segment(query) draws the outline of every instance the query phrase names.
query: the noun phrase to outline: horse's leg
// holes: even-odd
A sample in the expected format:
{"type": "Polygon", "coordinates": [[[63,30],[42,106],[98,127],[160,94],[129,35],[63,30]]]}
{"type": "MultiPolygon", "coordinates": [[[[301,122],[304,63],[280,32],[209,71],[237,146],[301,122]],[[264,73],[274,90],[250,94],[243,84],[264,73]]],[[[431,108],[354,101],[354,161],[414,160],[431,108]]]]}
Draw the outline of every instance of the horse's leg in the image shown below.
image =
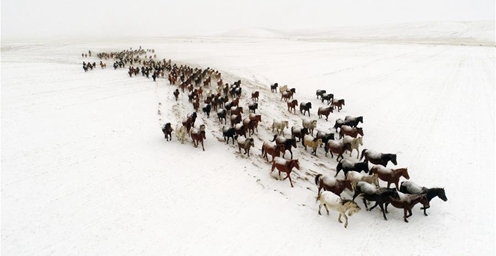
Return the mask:
{"type": "Polygon", "coordinates": [[[325,208],[327,212],[327,215],[329,215],[329,210],[326,203],[325,205],[324,203],[325,208]]]}
{"type": "Polygon", "coordinates": [[[322,203],[319,204],[319,209],[318,214],[321,215],[321,211],[322,203]]]}
{"type": "Polygon", "coordinates": [[[363,202],[365,206],[366,210],[366,211],[370,211],[367,205],[366,200],[367,199],[363,198],[363,202]]]}
{"type": "Polygon", "coordinates": [[[290,176],[290,172],[287,172],[287,177],[285,178],[289,178],[289,180],[292,188],[293,187],[294,187],[290,176]]]}
{"type": "Polygon", "coordinates": [[[345,215],[346,218],[346,215],[341,213],[340,211],[338,217],[338,222],[341,223],[342,223],[341,218],[342,215],[345,215]]]}
{"type": "MultiPolygon", "coordinates": [[[[379,204],[379,205],[383,213],[383,216],[386,221],[387,221],[386,212],[386,210],[384,208],[382,203],[379,204]]],[[[387,209],[387,205],[386,203],[386,207],[387,209]]]]}
{"type": "Polygon", "coordinates": [[[407,213],[408,211],[406,207],[404,209],[404,221],[408,223],[407,217],[408,219],[407,213]]]}
{"type": "Polygon", "coordinates": [[[200,141],[202,146],[203,151],[205,151],[203,140],[200,141]]]}

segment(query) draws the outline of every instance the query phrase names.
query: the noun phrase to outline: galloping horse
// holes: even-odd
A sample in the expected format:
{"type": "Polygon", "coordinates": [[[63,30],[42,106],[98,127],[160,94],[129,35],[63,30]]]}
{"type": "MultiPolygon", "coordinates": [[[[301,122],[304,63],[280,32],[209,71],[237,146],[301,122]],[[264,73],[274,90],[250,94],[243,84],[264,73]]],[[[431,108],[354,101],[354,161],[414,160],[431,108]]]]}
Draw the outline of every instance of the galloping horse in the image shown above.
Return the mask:
{"type": "Polygon", "coordinates": [[[279,179],[280,177],[281,172],[285,172],[287,175],[284,179],[285,181],[288,177],[292,188],[293,186],[294,188],[290,175],[293,167],[294,167],[299,170],[300,168],[299,164],[299,160],[295,159],[289,160],[279,157],[275,157],[272,162],[271,173],[276,168],[278,169],[279,173],[279,179]]]}
{"type": "Polygon", "coordinates": [[[191,129],[191,131],[190,135],[192,139],[193,143],[195,147],[198,147],[198,144],[201,143],[203,151],[205,151],[203,140],[207,139],[206,138],[206,133],[204,129],[204,128],[203,124],[200,128],[200,130],[194,129],[196,128],[191,129]]]}
{"type": "Polygon", "coordinates": [[[436,196],[440,198],[441,200],[446,201],[448,200],[445,193],[445,189],[443,188],[428,188],[419,186],[411,181],[403,181],[400,186],[400,192],[407,194],[425,194],[429,203],[429,205],[424,204],[422,208],[420,209],[424,210],[424,216],[428,216],[426,212],[427,209],[430,208],[430,201],[436,196]]]}
{"type": "Polygon", "coordinates": [[[355,188],[355,192],[353,196],[353,201],[358,195],[362,195],[363,199],[363,202],[365,206],[367,211],[369,211],[366,201],[374,201],[377,203],[369,210],[371,210],[378,205],[381,209],[383,214],[384,219],[387,220],[386,213],[384,206],[385,203],[389,202],[393,199],[399,199],[399,195],[395,189],[377,188],[373,185],[363,181],[357,183],[355,188]]]}
{"type": "Polygon", "coordinates": [[[282,136],[274,135],[274,139],[270,142],[276,142],[276,144],[281,145],[282,158],[283,157],[284,157],[286,149],[287,150],[289,151],[291,155],[291,159],[293,158],[292,147],[297,148],[296,141],[296,139],[292,138],[286,138],[282,136]]]}
{"type": "Polygon", "coordinates": [[[336,171],[335,178],[342,169],[344,173],[345,178],[346,177],[348,172],[351,171],[355,171],[359,172],[363,171],[366,173],[368,173],[369,172],[368,161],[361,162],[355,163],[350,162],[350,161],[342,159],[337,165],[336,167],[336,171]]]}
{"type": "Polygon", "coordinates": [[[276,130],[278,135],[283,134],[284,134],[284,128],[289,128],[289,122],[287,121],[283,121],[275,120],[274,118],[272,126],[272,131],[273,133],[275,128],[276,130]]]}
{"type": "Polygon", "coordinates": [[[164,134],[165,138],[167,141],[172,140],[172,134],[171,134],[173,130],[171,126],[171,123],[166,123],[162,129],[162,131],[164,134]]]}
{"type": "Polygon", "coordinates": [[[354,117],[350,116],[346,116],[344,122],[344,124],[352,127],[356,127],[358,124],[359,123],[363,123],[363,116],[354,117]]]}
{"type": "Polygon", "coordinates": [[[296,99],[294,100],[290,101],[292,102],[287,102],[288,112],[289,110],[290,114],[292,109],[293,111],[296,115],[296,106],[298,105],[298,101],[296,99]]]}
{"type": "Polygon", "coordinates": [[[267,154],[270,154],[272,157],[272,162],[276,156],[279,157],[283,146],[280,144],[272,144],[272,145],[267,142],[264,142],[262,146],[262,157],[266,159],[267,162],[269,162],[267,154]]]}
{"type": "Polygon", "coordinates": [[[354,149],[358,150],[357,151],[357,159],[359,158],[360,154],[360,153],[359,149],[360,145],[363,145],[363,137],[360,137],[354,138],[347,135],[344,135],[343,138],[343,142],[349,142],[351,145],[350,157],[351,157],[354,149]]]}
{"type": "Polygon", "coordinates": [[[343,99],[333,99],[331,103],[331,106],[333,106],[333,108],[337,108],[339,113],[340,111],[345,104],[345,100],[343,99]]]}
{"type": "Polygon", "coordinates": [[[320,211],[323,204],[326,209],[328,216],[329,214],[329,208],[330,208],[339,212],[338,222],[342,224],[341,217],[344,216],[345,220],[344,228],[347,228],[348,224],[348,217],[345,215],[348,210],[348,216],[352,216],[355,213],[359,212],[361,209],[355,202],[351,200],[347,200],[343,199],[337,195],[336,195],[331,192],[325,191],[321,193],[323,194],[318,194],[316,201],[320,201],[318,214],[321,215],[320,211]]]}
{"type": "Polygon", "coordinates": [[[351,144],[349,143],[344,143],[340,141],[329,140],[327,144],[325,146],[325,156],[327,156],[327,154],[330,150],[332,159],[333,157],[333,153],[337,154],[338,155],[336,159],[338,162],[339,160],[339,158],[344,159],[343,154],[346,150],[351,151],[351,144]]]}
{"type": "Polygon", "coordinates": [[[333,178],[335,177],[327,176],[328,175],[324,176],[322,174],[318,174],[315,178],[315,183],[318,187],[318,194],[320,194],[320,190],[324,189],[324,191],[330,191],[339,196],[346,189],[350,189],[348,190],[353,191],[353,188],[349,180],[340,180],[333,178]]]}
{"type": "Polygon", "coordinates": [[[333,113],[333,109],[330,105],[329,107],[319,107],[318,109],[318,113],[319,119],[322,118],[323,115],[326,116],[326,121],[328,121],[328,117],[330,113],[333,113]]]}
{"type": "Polygon", "coordinates": [[[302,143],[305,149],[306,150],[307,150],[307,146],[311,147],[313,149],[312,154],[314,154],[316,157],[316,151],[318,147],[322,144],[322,139],[316,138],[310,135],[305,135],[303,139],[302,143]]]}
{"type": "Polygon", "coordinates": [[[389,203],[393,205],[393,206],[397,208],[404,209],[404,215],[403,217],[405,222],[409,223],[408,222],[407,218],[411,216],[412,216],[412,208],[418,203],[422,203],[423,205],[427,205],[430,203],[427,199],[425,194],[406,194],[399,192],[398,191],[399,199],[392,199],[388,202],[385,203],[385,211],[387,211],[387,207],[389,203]]]}
{"type": "Polygon", "coordinates": [[[245,153],[243,154],[247,154],[248,158],[250,156],[249,152],[251,147],[254,147],[254,139],[252,138],[240,139],[242,138],[236,138],[236,139],[238,145],[239,153],[241,153],[241,149],[244,149],[245,153]]]}
{"type": "Polygon", "coordinates": [[[304,116],[306,111],[307,113],[308,111],[309,118],[310,116],[310,110],[312,107],[312,106],[311,102],[303,102],[301,103],[300,104],[300,111],[304,116]]]}
{"type": "Polygon", "coordinates": [[[363,130],[362,128],[353,127],[345,125],[342,125],[339,133],[342,138],[345,135],[347,135],[354,138],[357,138],[358,136],[359,135],[363,136],[364,135],[363,130]]]}
{"type": "Polygon", "coordinates": [[[410,179],[407,168],[392,169],[384,167],[380,165],[376,165],[371,168],[370,173],[371,174],[378,174],[379,178],[382,180],[387,182],[387,188],[389,188],[391,184],[395,184],[397,190],[399,190],[399,185],[398,185],[400,177],[405,177],[403,178],[410,179]]]}
{"type": "Polygon", "coordinates": [[[363,149],[360,158],[360,160],[365,157],[365,159],[374,164],[378,164],[383,165],[385,168],[387,164],[390,160],[394,165],[397,165],[397,158],[396,154],[384,153],[379,153],[375,151],[366,149],[363,149]]]}

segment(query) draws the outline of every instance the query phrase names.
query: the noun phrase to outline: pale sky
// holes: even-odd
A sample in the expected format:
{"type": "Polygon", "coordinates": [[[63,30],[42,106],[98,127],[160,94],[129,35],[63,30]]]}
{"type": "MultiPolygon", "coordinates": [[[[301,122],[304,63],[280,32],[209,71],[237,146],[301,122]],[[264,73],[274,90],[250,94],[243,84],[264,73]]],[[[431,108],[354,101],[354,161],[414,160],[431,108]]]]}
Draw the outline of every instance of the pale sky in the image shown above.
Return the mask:
{"type": "Polygon", "coordinates": [[[432,21],[480,21],[495,20],[495,0],[313,0],[293,0],[289,1],[273,0],[111,0],[1,0],[1,30],[2,38],[49,38],[70,37],[161,36],[207,34],[224,32],[235,29],[255,27],[286,30],[293,29],[321,29],[333,27],[432,21]]]}

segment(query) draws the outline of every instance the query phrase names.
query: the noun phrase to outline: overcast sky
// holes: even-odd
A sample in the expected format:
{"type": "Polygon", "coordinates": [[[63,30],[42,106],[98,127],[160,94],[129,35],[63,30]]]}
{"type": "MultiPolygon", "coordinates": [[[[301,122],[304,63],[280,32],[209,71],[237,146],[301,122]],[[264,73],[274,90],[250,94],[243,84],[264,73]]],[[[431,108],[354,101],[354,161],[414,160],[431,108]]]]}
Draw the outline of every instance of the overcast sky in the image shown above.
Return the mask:
{"type": "Polygon", "coordinates": [[[51,38],[79,36],[83,37],[118,36],[158,36],[218,33],[240,28],[258,27],[276,29],[319,29],[340,26],[350,26],[370,24],[385,24],[426,21],[470,21],[495,20],[495,0],[334,0],[309,0],[293,1],[269,0],[108,0],[1,0],[1,27],[2,39],[36,37],[51,38]]]}

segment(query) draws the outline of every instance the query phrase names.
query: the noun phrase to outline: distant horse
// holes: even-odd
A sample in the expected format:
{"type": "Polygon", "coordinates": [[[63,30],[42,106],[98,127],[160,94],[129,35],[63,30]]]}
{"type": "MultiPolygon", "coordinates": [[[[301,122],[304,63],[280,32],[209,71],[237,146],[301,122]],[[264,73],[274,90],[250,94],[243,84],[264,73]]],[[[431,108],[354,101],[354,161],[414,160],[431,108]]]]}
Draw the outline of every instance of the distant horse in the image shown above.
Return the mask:
{"type": "Polygon", "coordinates": [[[381,209],[383,214],[384,219],[387,220],[386,214],[387,212],[384,207],[384,204],[389,202],[393,199],[399,199],[399,195],[395,189],[377,188],[374,185],[361,181],[357,183],[355,188],[355,192],[353,196],[353,201],[358,195],[362,195],[363,199],[363,202],[365,206],[367,211],[369,211],[368,206],[366,201],[374,201],[377,203],[369,210],[371,210],[378,205],[381,209]]]}
{"type": "Polygon", "coordinates": [[[329,107],[319,107],[318,110],[318,114],[319,118],[322,118],[322,116],[326,116],[326,121],[328,121],[328,117],[330,113],[333,113],[333,109],[330,105],[329,107]]]}
{"type": "Polygon", "coordinates": [[[345,100],[343,99],[333,99],[331,103],[331,106],[333,106],[333,108],[337,108],[339,113],[340,111],[345,104],[345,100]]]}
{"type": "Polygon", "coordinates": [[[363,123],[363,116],[354,117],[350,116],[346,116],[344,121],[344,125],[347,125],[352,127],[356,127],[358,124],[359,123],[363,123]]]}
{"type": "Polygon", "coordinates": [[[249,132],[249,135],[253,135],[258,125],[258,121],[256,120],[252,120],[248,118],[243,119],[243,125],[245,128],[245,130],[249,132]]]}
{"type": "MultiPolygon", "coordinates": [[[[448,200],[445,193],[445,189],[443,188],[428,188],[419,186],[411,181],[402,181],[400,187],[400,192],[407,194],[425,194],[429,203],[435,197],[439,197],[441,200],[446,201],[448,200]]],[[[420,209],[424,210],[424,216],[428,216],[426,212],[427,209],[430,208],[430,204],[428,205],[424,204],[422,208],[420,209]]]]}
{"type": "Polygon", "coordinates": [[[319,209],[318,213],[321,215],[320,211],[323,204],[326,209],[328,216],[329,214],[329,208],[338,211],[339,215],[338,219],[339,223],[342,223],[341,218],[343,215],[345,219],[344,227],[347,228],[348,224],[348,217],[345,215],[348,210],[348,216],[352,216],[355,213],[359,212],[362,209],[354,201],[350,200],[343,199],[337,195],[331,192],[325,191],[321,193],[323,194],[318,194],[317,201],[320,201],[319,205],[319,209]]]}
{"type": "Polygon", "coordinates": [[[272,162],[271,173],[276,168],[278,169],[279,173],[279,179],[280,177],[281,172],[285,172],[287,175],[284,179],[285,181],[288,177],[292,188],[293,187],[294,187],[291,179],[290,174],[291,173],[293,168],[300,169],[299,162],[299,160],[295,159],[287,160],[283,158],[279,157],[275,157],[272,162]]]}
{"type": "Polygon", "coordinates": [[[255,92],[251,94],[251,97],[254,102],[258,102],[259,98],[259,91],[255,91],[255,92]]]}
{"type": "Polygon", "coordinates": [[[333,157],[333,153],[337,154],[337,156],[336,160],[339,161],[339,158],[344,159],[343,155],[346,150],[351,151],[351,144],[349,143],[344,143],[340,141],[329,140],[327,144],[325,146],[325,157],[329,151],[331,154],[332,159],[333,157]]]}
{"type": "Polygon", "coordinates": [[[323,145],[326,145],[329,140],[334,140],[335,138],[334,133],[325,133],[321,131],[318,131],[316,135],[316,137],[322,139],[323,145]]]}
{"type": "Polygon", "coordinates": [[[231,123],[231,127],[234,127],[234,125],[240,123],[242,120],[242,116],[240,115],[231,115],[230,119],[231,123]]]}
{"type": "Polygon", "coordinates": [[[322,95],[326,93],[326,90],[322,90],[318,89],[317,91],[316,89],[316,96],[318,100],[319,96],[321,97],[322,95]]]}
{"type": "Polygon", "coordinates": [[[339,180],[333,177],[325,175],[319,174],[315,177],[315,183],[318,187],[318,194],[320,194],[321,190],[324,189],[324,191],[330,191],[339,196],[346,189],[350,189],[348,190],[353,191],[353,188],[349,180],[339,180]]]}
{"type": "Polygon", "coordinates": [[[258,124],[263,121],[262,120],[261,115],[259,114],[250,113],[248,117],[250,120],[254,121],[255,130],[258,132],[258,124]]]}
{"type": "Polygon", "coordinates": [[[201,143],[203,151],[205,151],[203,140],[207,139],[206,138],[206,133],[203,127],[205,127],[202,125],[199,131],[197,128],[191,129],[190,137],[191,136],[193,143],[195,147],[198,147],[199,143],[201,143]]]}
{"type": "Polygon", "coordinates": [[[171,134],[173,130],[171,126],[171,123],[166,123],[162,129],[162,131],[164,134],[165,138],[167,141],[172,140],[172,134],[171,134]]]}
{"type": "Polygon", "coordinates": [[[253,102],[248,105],[249,111],[250,112],[256,113],[256,109],[258,109],[258,103],[254,102],[253,102]]]}
{"type": "Polygon", "coordinates": [[[362,128],[353,127],[345,125],[344,124],[341,128],[339,133],[340,133],[341,138],[345,135],[352,136],[350,137],[357,138],[359,134],[360,135],[362,136],[364,135],[363,130],[362,128]]]}
{"type": "Polygon", "coordinates": [[[307,146],[311,147],[313,150],[311,154],[317,155],[316,152],[316,151],[318,148],[322,143],[322,139],[314,138],[313,136],[309,135],[305,135],[302,143],[305,149],[306,150],[307,150],[307,146]]]}
{"type": "Polygon", "coordinates": [[[362,146],[363,144],[363,137],[360,137],[354,138],[347,135],[343,136],[343,142],[349,142],[351,145],[350,157],[352,156],[353,150],[355,150],[356,148],[357,154],[357,159],[359,158],[360,154],[359,148],[361,144],[362,146]]]}
{"type": "Polygon", "coordinates": [[[365,175],[360,173],[356,171],[349,171],[346,176],[346,179],[349,180],[352,186],[352,187],[356,187],[357,183],[361,181],[363,181],[376,186],[377,187],[379,187],[378,175],[377,174],[371,175],[365,175]]]}
{"type": "Polygon", "coordinates": [[[410,177],[407,168],[392,169],[384,167],[380,165],[374,165],[370,170],[370,174],[378,174],[379,179],[383,180],[383,181],[387,182],[387,188],[389,188],[391,184],[395,184],[397,190],[399,190],[399,180],[402,176],[408,180],[410,177]]]}
{"type": "Polygon", "coordinates": [[[308,113],[309,118],[310,116],[310,110],[312,107],[312,106],[311,102],[304,102],[300,103],[300,114],[301,112],[304,116],[307,111],[308,113]]]}
{"type": "Polygon", "coordinates": [[[293,93],[290,91],[284,91],[286,92],[282,92],[281,97],[281,101],[283,100],[287,102],[289,100],[293,98],[293,93]]]}
{"type": "Polygon", "coordinates": [[[271,89],[271,92],[276,93],[277,93],[278,83],[274,83],[276,84],[270,85],[271,89]]]}
{"type": "Polygon", "coordinates": [[[284,134],[284,128],[289,128],[289,122],[287,121],[274,120],[273,119],[272,130],[273,133],[275,128],[278,135],[283,134],[284,134]]]}
{"type": "Polygon", "coordinates": [[[282,94],[287,91],[288,87],[287,85],[284,85],[279,88],[279,92],[282,94]]]}
{"type": "Polygon", "coordinates": [[[217,112],[218,118],[220,123],[222,123],[222,119],[224,120],[224,124],[226,124],[226,110],[224,109],[219,109],[217,112]]]}
{"type": "Polygon", "coordinates": [[[176,101],[178,101],[179,94],[180,94],[178,89],[176,89],[173,93],[176,101]]]}
{"type": "Polygon", "coordinates": [[[304,128],[292,126],[291,130],[291,134],[292,138],[298,138],[298,142],[300,142],[303,138],[303,137],[309,133],[308,129],[306,128],[304,128]]]}
{"type": "Polygon", "coordinates": [[[250,155],[250,148],[253,147],[254,147],[254,139],[252,138],[248,138],[244,139],[240,138],[236,138],[238,146],[239,152],[240,154],[242,149],[246,152],[243,154],[247,154],[248,158],[250,155]]]}
{"type": "Polygon", "coordinates": [[[404,215],[403,217],[404,221],[408,223],[408,222],[407,218],[411,216],[412,216],[412,208],[418,203],[422,203],[423,205],[427,205],[430,203],[427,199],[425,194],[406,194],[399,192],[398,191],[399,199],[392,199],[388,202],[385,203],[385,211],[387,211],[387,207],[389,203],[393,205],[394,207],[399,208],[404,210],[404,215]]]}
{"type": "Polygon", "coordinates": [[[247,137],[246,134],[246,130],[247,130],[245,126],[243,125],[245,124],[239,123],[238,124],[234,124],[236,125],[234,126],[236,135],[240,136],[244,136],[245,138],[247,137]]]}
{"type": "Polygon", "coordinates": [[[286,138],[282,136],[274,135],[274,139],[270,142],[276,142],[276,144],[281,145],[282,158],[283,156],[284,158],[285,152],[286,150],[290,152],[291,156],[290,158],[292,159],[293,157],[292,147],[297,148],[296,141],[296,139],[292,138],[286,138]]]}
{"type": "Polygon", "coordinates": [[[298,105],[298,101],[296,99],[294,100],[290,101],[292,102],[287,102],[288,112],[289,110],[290,114],[292,109],[293,111],[296,115],[296,106],[298,105]]]}
{"type": "Polygon", "coordinates": [[[317,120],[302,120],[302,125],[303,127],[308,129],[309,133],[312,135],[314,130],[317,126],[317,120]]]}
{"type": "Polygon", "coordinates": [[[234,127],[226,128],[227,127],[222,127],[222,131],[224,140],[224,142],[225,140],[227,145],[229,141],[229,138],[232,138],[232,142],[234,146],[234,141],[235,129],[234,127]],[[226,139],[227,137],[227,141],[226,139]]]}
{"type": "Polygon", "coordinates": [[[336,171],[335,178],[342,169],[344,173],[344,176],[346,177],[348,172],[351,171],[363,172],[367,173],[369,172],[368,161],[353,163],[347,160],[343,159],[337,164],[336,169],[336,171]]]}
{"type": "Polygon", "coordinates": [[[375,151],[366,149],[364,149],[361,154],[360,159],[364,158],[370,162],[370,163],[383,165],[385,168],[387,164],[390,160],[394,165],[397,165],[397,156],[396,154],[384,153],[379,153],[375,151]]]}
{"type": "Polygon", "coordinates": [[[203,108],[202,109],[203,113],[206,113],[207,117],[208,119],[209,117],[209,116],[211,109],[211,105],[209,104],[205,104],[203,108]]]}
{"type": "Polygon", "coordinates": [[[332,93],[326,94],[328,93],[326,93],[322,95],[321,98],[321,102],[323,103],[325,99],[327,102],[328,105],[332,100],[333,102],[334,96],[332,93]]]}
{"type": "Polygon", "coordinates": [[[268,142],[264,142],[261,149],[262,153],[262,157],[266,159],[267,162],[269,162],[267,154],[268,155],[269,153],[272,157],[272,160],[270,161],[273,161],[275,157],[279,157],[282,149],[283,145],[279,144],[269,144],[268,142]]]}
{"type": "Polygon", "coordinates": [[[180,128],[178,123],[176,126],[176,135],[179,141],[181,141],[181,144],[184,144],[185,139],[187,132],[188,134],[187,128],[183,125],[180,126],[180,128]]]}

